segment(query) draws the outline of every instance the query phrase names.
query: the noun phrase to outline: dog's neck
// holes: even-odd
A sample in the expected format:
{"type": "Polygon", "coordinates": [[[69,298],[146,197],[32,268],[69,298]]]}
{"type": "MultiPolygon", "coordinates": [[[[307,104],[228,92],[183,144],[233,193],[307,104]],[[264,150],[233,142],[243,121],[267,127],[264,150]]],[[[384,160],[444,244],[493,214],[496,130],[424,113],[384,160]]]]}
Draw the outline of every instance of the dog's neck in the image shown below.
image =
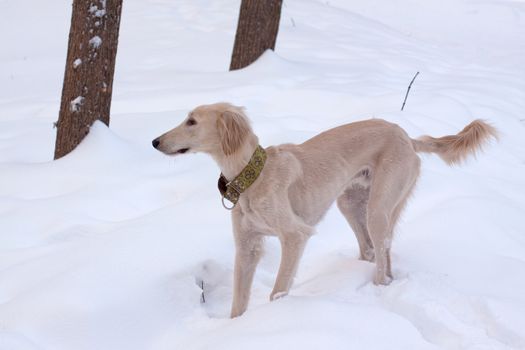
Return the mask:
{"type": "Polygon", "coordinates": [[[226,155],[221,152],[217,154],[212,154],[212,156],[220,168],[222,173],[227,179],[229,181],[233,180],[246,166],[249,162],[253,154],[258,146],[258,139],[256,135],[252,133],[246,137],[241,147],[234,152],[234,153],[230,155],[226,155]]]}

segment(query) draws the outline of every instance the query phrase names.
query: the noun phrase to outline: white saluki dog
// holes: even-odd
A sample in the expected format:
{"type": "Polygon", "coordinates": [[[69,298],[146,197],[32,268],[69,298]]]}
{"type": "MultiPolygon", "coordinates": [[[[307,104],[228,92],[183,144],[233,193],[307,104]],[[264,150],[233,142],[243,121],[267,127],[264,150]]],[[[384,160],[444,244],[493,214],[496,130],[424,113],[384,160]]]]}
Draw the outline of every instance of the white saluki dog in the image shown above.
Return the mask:
{"type": "Polygon", "coordinates": [[[315,225],[320,221],[335,200],[358,239],[361,259],[376,263],[374,283],[387,285],[392,281],[390,251],[393,229],[419,176],[420,162],[417,152],[437,153],[447,164],[460,163],[467,155],[476,153],[490,137],[496,137],[496,129],[480,120],[475,120],[456,135],[435,138],[427,136],[412,140],[400,126],[378,119],[374,119],[347,124],[326,131],[298,145],[286,144],[262,149],[242,108],[226,103],[219,103],[196,107],[180,125],[153,140],[153,146],[165,154],[174,155],[189,152],[203,152],[212,156],[222,171],[223,196],[233,202],[232,219],[236,249],[233,298],[231,317],[239,316],[246,310],[255,269],[262,253],[263,236],[274,235],[279,238],[282,247],[281,262],[270,300],[286,295],[289,291],[307,240],[313,234],[315,225]]]}

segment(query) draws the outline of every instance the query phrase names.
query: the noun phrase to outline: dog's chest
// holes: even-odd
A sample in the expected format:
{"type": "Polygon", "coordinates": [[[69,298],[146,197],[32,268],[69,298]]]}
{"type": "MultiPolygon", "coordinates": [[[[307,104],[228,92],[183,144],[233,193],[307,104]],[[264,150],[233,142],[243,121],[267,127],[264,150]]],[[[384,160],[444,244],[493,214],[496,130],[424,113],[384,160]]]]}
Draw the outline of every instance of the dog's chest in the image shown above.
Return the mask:
{"type": "Polygon", "coordinates": [[[264,235],[274,236],[277,235],[276,228],[279,227],[278,223],[278,219],[275,214],[274,209],[266,205],[262,205],[259,201],[240,200],[239,202],[238,221],[243,230],[254,231],[264,235]]]}

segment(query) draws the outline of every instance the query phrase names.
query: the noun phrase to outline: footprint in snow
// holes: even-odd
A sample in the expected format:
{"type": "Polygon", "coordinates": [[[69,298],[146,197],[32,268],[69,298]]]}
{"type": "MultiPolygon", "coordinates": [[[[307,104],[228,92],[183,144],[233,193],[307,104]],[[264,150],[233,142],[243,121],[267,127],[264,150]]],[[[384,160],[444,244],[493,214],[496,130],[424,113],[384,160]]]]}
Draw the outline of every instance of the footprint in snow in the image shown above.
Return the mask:
{"type": "Polygon", "coordinates": [[[214,260],[208,260],[199,265],[194,271],[195,279],[195,283],[202,289],[201,300],[201,304],[210,318],[220,318],[229,317],[232,295],[232,271],[214,260]]]}
{"type": "Polygon", "coordinates": [[[484,299],[480,297],[475,297],[462,294],[446,283],[445,279],[435,275],[422,275],[418,274],[395,282],[387,288],[382,289],[380,297],[385,307],[410,322],[427,341],[446,349],[500,349],[521,348],[525,347],[525,340],[500,323],[493,315],[484,299]]]}

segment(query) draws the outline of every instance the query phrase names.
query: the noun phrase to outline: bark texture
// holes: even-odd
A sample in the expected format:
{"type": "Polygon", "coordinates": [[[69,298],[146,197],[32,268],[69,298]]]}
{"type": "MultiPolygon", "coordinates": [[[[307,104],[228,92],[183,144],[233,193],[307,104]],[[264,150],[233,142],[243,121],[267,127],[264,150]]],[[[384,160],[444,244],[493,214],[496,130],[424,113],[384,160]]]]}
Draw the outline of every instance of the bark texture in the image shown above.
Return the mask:
{"type": "Polygon", "coordinates": [[[256,60],[265,50],[270,49],[274,50],[279,27],[282,0],[242,0],[239,17],[235,40],[231,63],[230,70],[236,70],[247,66],[256,60]]]}
{"type": "Polygon", "coordinates": [[[58,159],[72,151],[88,133],[90,127],[95,120],[100,120],[109,126],[112,88],[122,5],[122,0],[74,0],[73,5],[67,57],[59,117],[57,124],[57,134],[54,158],[58,159]]]}

